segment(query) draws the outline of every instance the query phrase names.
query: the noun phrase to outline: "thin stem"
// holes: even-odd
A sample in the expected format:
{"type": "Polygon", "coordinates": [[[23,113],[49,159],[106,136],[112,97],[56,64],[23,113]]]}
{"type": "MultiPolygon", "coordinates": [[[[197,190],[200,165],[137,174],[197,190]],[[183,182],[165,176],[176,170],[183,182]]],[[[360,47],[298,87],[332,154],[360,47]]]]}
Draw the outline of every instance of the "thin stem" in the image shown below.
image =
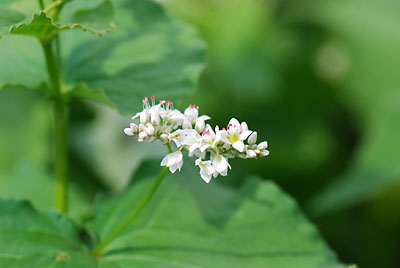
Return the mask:
{"type": "Polygon", "coordinates": [[[38,0],[40,9],[43,10],[44,10],[44,5],[43,0],[38,0]]]}
{"type": "MultiPolygon", "coordinates": [[[[103,249],[122,232],[123,232],[128,225],[135,219],[137,215],[141,212],[151,199],[161,183],[169,167],[163,167],[157,177],[155,181],[149,191],[145,197],[136,208],[131,211],[128,215],[112,233],[109,235],[93,249],[92,254],[93,256],[97,256],[101,255],[103,249]]],[[[168,143],[168,152],[171,153],[171,149],[168,143]]]]}
{"type": "Polygon", "coordinates": [[[49,41],[42,41],[41,43],[45,56],[49,79],[49,83],[53,104],[52,108],[53,116],[54,147],[54,174],[55,178],[54,187],[54,208],[61,213],[67,213],[68,163],[67,138],[68,107],[63,98],[61,87],[59,65],[53,51],[52,40],[49,41]]]}

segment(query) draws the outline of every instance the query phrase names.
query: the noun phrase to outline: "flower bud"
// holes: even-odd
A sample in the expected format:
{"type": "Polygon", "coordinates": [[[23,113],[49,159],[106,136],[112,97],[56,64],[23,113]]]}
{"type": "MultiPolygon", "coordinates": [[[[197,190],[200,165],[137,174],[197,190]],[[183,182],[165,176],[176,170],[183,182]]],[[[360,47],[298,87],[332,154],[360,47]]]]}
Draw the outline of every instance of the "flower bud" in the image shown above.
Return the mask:
{"type": "Polygon", "coordinates": [[[163,144],[167,144],[169,140],[168,137],[168,135],[166,134],[161,134],[160,137],[160,139],[163,144]]]}
{"type": "Polygon", "coordinates": [[[192,123],[190,119],[188,118],[190,117],[185,116],[184,120],[183,121],[182,128],[185,129],[192,129],[192,123]]]}
{"type": "Polygon", "coordinates": [[[146,126],[146,132],[149,136],[153,136],[155,133],[155,129],[153,125],[149,123],[147,123],[146,126]]]}
{"type": "Polygon", "coordinates": [[[269,151],[268,150],[264,150],[260,152],[259,156],[264,157],[269,155],[269,151]]]}
{"type": "Polygon", "coordinates": [[[255,151],[253,150],[247,150],[246,153],[246,157],[249,158],[256,158],[257,155],[255,151]]]}
{"type": "Polygon", "coordinates": [[[131,131],[132,129],[132,133],[136,133],[138,130],[138,125],[134,123],[131,123],[130,126],[131,131]]]}
{"type": "Polygon", "coordinates": [[[129,136],[133,136],[134,134],[131,128],[124,128],[124,133],[129,136]]]}
{"type": "Polygon", "coordinates": [[[138,141],[141,142],[145,140],[147,138],[148,134],[145,132],[140,132],[139,135],[138,141]]]}
{"type": "Polygon", "coordinates": [[[248,141],[248,143],[251,144],[251,145],[256,143],[257,139],[257,132],[255,131],[249,136],[248,141]]]}
{"type": "Polygon", "coordinates": [[[204,118],[198,118],[196,122],[195,126],[196,132],[197,130],[200,134],[204,129],[205,127],[205,123],[204,118]]]}
{"type": "Polygon", "coordinates": [[[262,150],[266,149],[268,145],[269,144],[265,141],[261,142],[261,143],[257,145],[257,149],[262,150]]]}

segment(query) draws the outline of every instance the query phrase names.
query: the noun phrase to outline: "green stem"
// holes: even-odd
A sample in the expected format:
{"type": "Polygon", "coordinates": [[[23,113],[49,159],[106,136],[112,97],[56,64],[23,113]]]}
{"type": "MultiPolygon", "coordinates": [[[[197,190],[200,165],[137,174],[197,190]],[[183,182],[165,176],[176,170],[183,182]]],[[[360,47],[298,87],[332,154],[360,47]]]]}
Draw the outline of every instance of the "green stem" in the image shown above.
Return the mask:
{"type": "MultiPolygon", "coordinates": [[[[103,249],[122,232],[123,232],[128,225],[135,219],[137,215],[141,212],[151,199],[161,183],[169,167],[163,167],[157,177],[155,181],[149,191],[145,197],[136,208],[132,210],[124,220],[118,225],[114,231],[110,234],[93,249],[92,254],[93,256],[97,256],[101,255],[103,249]]],[[[171,149],[168,143],[168,152],[171,153],[171,149]]]]}
{"type": "Polygon", "coordinates": [[[44,10],[44,5],[43,0],[38,0],[40,9],[43,10],[44,10]]]}
{"type": "Polygon", "coordinates": [[[52,41],[42,41],[41,43],[45,56],[49,79],[49,84],[53,103],[52,109],[53,115],[54,147],[54,174],[55,178],[54,187],[54,206],[56,210],[62,213],[67,213],[67,199],[68,177],[68,162],[67,139],[68,108],[66,103],[63,98],[61,87],[61,85],[59,65],[53,51],[52,41]]]}

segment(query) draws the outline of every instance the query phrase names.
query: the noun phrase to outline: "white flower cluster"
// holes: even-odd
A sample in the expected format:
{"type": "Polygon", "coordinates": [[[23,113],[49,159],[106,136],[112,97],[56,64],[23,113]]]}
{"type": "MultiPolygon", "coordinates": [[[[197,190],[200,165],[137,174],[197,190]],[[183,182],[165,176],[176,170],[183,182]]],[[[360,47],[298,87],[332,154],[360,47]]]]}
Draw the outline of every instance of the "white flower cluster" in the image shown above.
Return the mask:
{"type": "Polygon", "coordinates": [[[152,142],[158,139],[164,144],[174,143],[174,152],[168,154],[161,160],[161,166],[167,166],[172,173],[182,168],[183,162],[183,158],[182,151],[187,151],[190,156],[196,156],[195,165],[200,167],[200,175],[205,182],[209,183],[211,179],[219,175],[226,176],[228,171],[231,167],[227,159],[236,157],[245,158],[257,158],[269,155],[266,141],[257,144],[257,132],[249,130],[245,122],[239,123],[238,119],[232,118],[227,127],[220,130],[218,126],[213,129],[210,125],[205,123],[211,117],[204,115],[199,116],[198,112],[199,107],[195,105],[191,105],[182,113],[173,107],[173,103],[167,100],[163,100],[155,105],[155,96],[151,96],[151,105],[147,97],[143,98],[143,110],[131,118],[134,119],[139,118],[140,124],[131,123],[129,128],[124,129],[125,134],[132,136],[138,134],[138,142],[147,141],[152,142]]]}

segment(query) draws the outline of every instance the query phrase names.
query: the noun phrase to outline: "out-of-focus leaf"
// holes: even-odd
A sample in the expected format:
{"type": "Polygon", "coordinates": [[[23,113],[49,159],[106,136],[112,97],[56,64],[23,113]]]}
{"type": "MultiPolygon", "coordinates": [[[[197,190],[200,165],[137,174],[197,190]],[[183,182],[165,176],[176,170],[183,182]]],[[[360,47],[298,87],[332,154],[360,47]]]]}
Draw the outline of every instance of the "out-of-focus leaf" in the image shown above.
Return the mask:
{"type": "MultiPolygon", "coordinates": [[[[398,160],[400,129],[400,77],[397,71],[400,67],[400,55],[397,50],[400,45],[400,28],[392,25],[400,25],[400,18],[395,11],[400,7],[398,2],[392,1],[377,2],[373,1],[326,1],[314,3],[307,18],[322,25],[333,35],[332,39],[339,44],[337,51],[341,54],[340,58],[345,57],[348,66],[340,79],[341,86],[346,89],[340,92],[355,114],[355,120],[359,121],[358,125],[364,134],[351,163],[346,172],[320,192],[311,202],[312,208],[318,212],[325,212],[338,209],[342,209],[370,198],[390,187],[400,183],[400,166],[398,160]]],[[[328,65],[326,67],[336,68],[328,65]]]]}
{"type": "MultiPolygon", "coordinates": [[[[32,92],[26,92],[15,90],[0,92],[0,121],[4,126],[0,132],[0,146],[1,150],[0,159],[0,198],[16,198],[30,201],[35,207],[42,211],[45,211],[53,208],[53,182],[49,167],[49,162],[51,162],[51,158],[49,146],[51,145],[49,138],[50,130],[50,116],[48,112],[48,102],[42,99],[39,95],[32,92]]],[[[69,211],[73,218],[79,221],[91,211],[90,202],[91,197],[88,194],[88,190],[80,188],[74,182],[70,184],[69,211]]],[[[81,180],[87,178],[78,178],[81,180]]]]}
{"type": "Polygon", "coordinates": [[[202,67],[204,45],[193,30],[186,25],[168,17],[161,6],[153,1],[143,0],[134,1],[120,0],[116,1],[116,26],[117,30],[114,34],[98,38],[94,36],[85,36],[76,32],[64,34],[63,44],[70,47],[70,52],[66,53],[66,79],[69,84],[84,82],[92,89],[103,88],[109,98],[123,114],[131,114],[138,110],[141,105],[140,101],[143,96],[155,94],[163,98],[173,98],[179,96],[183,91],[192,90],[202,67]]]}
{"type": "Polygon", "coordinates": [[[0,200],[0,267],[16,268],[29,267],[35,268],[52,267],[94,268],[98,266],[95,261],[88,253],[88,249],[84,246],[79,237],[79,232],[77,228],[68,218],[51,213],[47,214],[42,214],[38,212],[27,202],[8,200],[0,200]]]}
{"type": "Polygon", "coordinates": [[[100,179],[105,184],[113,191],[121,191],[128,183],[132,173],[141,163],[144,159],[153,158],[161,159],[165,149],[157,142],[151,143],[140,143],[132,137],[127,136],[123,133],[123,129],[131,122],[130,118],[121,117],[118,112],[102,105],[98,105],[91,102],[89,107],[97,114],[95,120],[89,124],[84,125],[80,124],[75,125],[71,125],[71,136],[70,143],[73,150],[80,155],[100,179]]]}
{"type": "Polygon", "coordinates": [[[36,39],[19,36],[6,36],[0,40],[0,90],[5,89],[31,89],[40,90],[45,88],[44,83],[47,77],[47,73],[42,50],[39,43],[36,39]]]}
{"type": "Polygon", "coordinates": [[[15,34],[33,36],[43,39],[49,39],[57,33],[69,29],[79,28],[85,30],[98,34],[102,34],[113,29],[112,19],[113,17],[113,7],[110,1],[106,0],[93,1],[90,5],[86,4],[82,4],[82,1],[75,1],[65,4],[65,14],[61,17],[62,23],[54,23],[48,15],[39,9],[37,1],[15,0],[10,0],[0,3],[0,38],[0,80],[0,89],[34,89],[42,91],[46,91],[45,83],[47,76],[47,72],[44,60],[44,55],[38,41],[31,38],[16,36],[11,36],[8,34],[15,34]]]}
{"type": "MultiPolygon", "coordinates": [[[[105,267],[131,267],[135,266],[156,267],[299,267],[345,267],[339,263],[320,237],[315,227],[306,220],[292,199],[283,194],[277,186],[270,182],[263,182],[257,178],[249,178],[238,192],[218,185],[214,182],[208,185],[203,182],[200,177],[183,174],[166,177],[160,188],[148,206],[125,231],[105,248],[106,254],[98,260],[105,267]]],[[[152,179],[144,179],[134,184],[132,188],[120,196],[99,204],[97,217],[92,225],[102,240],[143,197],[150,187],[152,179]]]]}
{"type": "MultiPolygon", "coordinates": [[[[12,4],[8,5],[9,6],[0,5],[0,10],[2,14],[0,18],[0,37],[1,37],[7,34],[16,34],[33,36],[38,38],[41,40],[49,40],[57,34],[62,31],[74,29],[80,29],[91,32],[95,34],[101,35],[113,28],[113,24],[111,22],[113,15],[113,7],[111,1],[107,0],[90,9],[84,9],[72,8],[75,12],[70,11],[69,21],[64,20],[62,23],[55,22],[45,11],[41,10],[32,14],[28,8],[26,12],[21,12],[14,9],[12,4]],[[89,24],[84,24],[86,22],[89,24]]],[[[22,1],[16,0],[14,1],[18,3],[22,1]]]]}
{"type": "Polygon", "coordinates": [[[89,89],[86,85],[85,83],[79,83],[68,92],[68,96],[76,98],[83,99],[92,100],[97,102],[108,106],[112,108],[116,107],[115,106],[109,99],[106,95],[103,89],[89,89]]]}

